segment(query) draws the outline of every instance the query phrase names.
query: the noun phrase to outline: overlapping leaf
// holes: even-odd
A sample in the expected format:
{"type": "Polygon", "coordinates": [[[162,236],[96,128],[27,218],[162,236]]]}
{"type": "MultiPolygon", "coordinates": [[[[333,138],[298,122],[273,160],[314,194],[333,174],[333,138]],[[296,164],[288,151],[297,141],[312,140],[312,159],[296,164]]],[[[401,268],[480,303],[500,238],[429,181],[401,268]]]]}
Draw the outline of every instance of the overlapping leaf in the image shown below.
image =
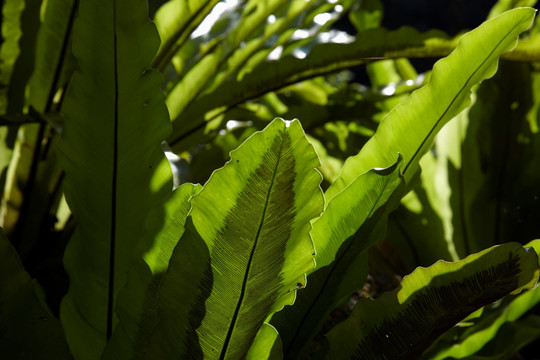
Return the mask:
{"type": "Polygon", "coordinates": [[[272,360],[282,360],[283,358],[282,344],[277,330],[272,326],[267,323],[264,323],[257,335],[247,355],[246,360],[252,360],[265,359],[272,360]]]}
{"type": "Polygon", "coordinates": [[[500,304],[491,308],[484,308],[480,318],[470,324],[453,328],[447,333],[429,350],[423,355],[422,359],[428,359],[439,360],[451,358],[456,359],[468,359],[482,352],[487,353],[493,348],[514,350],[517,346],[525,344],[529,341],[528,336],[538,337],[538,331],[529,331],[530,335],[518,337],[509,337],[506,328],[515,328],[522,321],[526,322],[533,321],[534,315],[527,316],[524,314],[540,302],[540,288],[538,287],[517,296],[506,299],[500,304]],[[494,346],[491,342],[499,345],[494,346]]]}
{"type": "Polygon", "coordinates": [[[349,297],[351,293],[361,288],[367,275],[367,249],[384,235],[386,216],[397,204],[402,195],[403,181],[400,175],[400,160],[389,168],[370,171],[362,175],[329,203],[321,217],[314,222],[311,234],[315,245],[317,268],[308,275],[309,286],[300,293],[295,306],[286,308],[273,316],[272,322],[278,329],[284,345],[285,358],[295,359],[321,329],[327,314],[349,297]]]}
{"type": "Polygon", "coordinates": [[[142,258],[134,260],[134,264],[130,269],[126,286],[120,293],[118,299],[118,315],[120,322],[113,336],[105,348],[103,359],[131,359],[143,350],[153,327],[146,323],[145,327],[138,326],[144,321],[151,321],[156,318],[157,298],[161,284],[166,272],[174,249],[185,230],[185,225],[191,205],[188,199],[200,191],[201,186],[188,183],[178,188],[166,198],[163,204],[154,207],[147,220],[145,234],[139,246],[144,254],[142,258]]]}
{"type": "Polygon", "coordinates": [[[519,243],[510,243],[490,248],[454,263],[440,261],[428,268],[419,268],[404,279],[398,288],[391,292],[384,294],[376,300],[362,299],[356,305],[350,318],[341,323],[327,334],[330,348],[327,358],[390,359],[415,359],[441,334],[475,310],[503,296],[535,285],[539,274],[538,256],[532,248],[524,249],[519,243]]]}
{"type": "Polygon", "coordinates": [[[316,45],[310,52],[305,59],[299,59],[292,56],[286,56],[276,61],[269,61],[263,62],[250,73],[244,76],[241,80],[234,78],[229,79],[209,93],[200,96],[181,112],[174,112],[171,116],[172,120],[181,115],[181,119],[189,119],[189,123],[185,126],[175,125],[175,129],[168,141],[177,149],[184,148],[188,145],[180,145],[180,141],[185,141],[187,136],[204,127],[206,122],[216,118],[226,111],[248,100],[256,98],[264,94],[301,81],[341,70],[365,63],[368,58],[377,57],[414,56],[442,56],[448,54],[455,46],[453,41],[445,39],[440,32],[432,31],[425,33],[421,33],[411,28],[403,28],[396,31],[390,31],[380,28],[366,31],[359,35],[352,44],[341,44],[333,43],[316,45]]]}

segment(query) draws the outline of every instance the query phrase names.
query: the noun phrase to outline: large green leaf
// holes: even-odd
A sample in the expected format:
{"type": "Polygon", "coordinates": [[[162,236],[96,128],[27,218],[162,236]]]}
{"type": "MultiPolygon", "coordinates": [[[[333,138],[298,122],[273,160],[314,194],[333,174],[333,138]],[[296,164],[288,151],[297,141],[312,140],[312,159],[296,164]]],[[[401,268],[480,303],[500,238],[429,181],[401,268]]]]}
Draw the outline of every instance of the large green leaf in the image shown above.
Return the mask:
{"type": "Polygon", "coordinates": [[[159,38],[154,26],[148,19],[146,2],[142,0],[132,1],[123,0],[109,1],[81,2],[74,30],[73,52],[80,66],[73,77],[63,108],[67,117],[60,145],[65,176],[64,187],[67,201],[79,225],[65,251],[65,266],[70,277],[70,288],[62,304],[61,317],[74,356],[83,359],[95,359],[100,355],[106,340],[110,337],[116,323],[116,295],[125,283],[129,264],[133,256],[140,257],[137,244],[141,236],[144,220],[153,205],[172,189],[170,168],[160,147],[169,130],[167,114],[160,88],[162,78],[158,72],[147,69],[159,45],[159,38]]]}
{"type": "Polygon", "coordinates": [[[540,179],[534,170],[539,166],[540,138],[536,130],[539,86],[537,75],[527,64],[502,61],[497,74],[492,78],[482,83],[474,92],[472,104],[442,129],[435,141],[433,153],[427,153],[420,163],[422,170],[420,186],[407,196],[410,201],[415,194],[417,201],[405,203],[393,219],[394,225],[391,229],[390,237],[400,248],[409,247],[416,255],[416,266],[429,264],[441,258],[455,260],[511,238],[523,244],[537,235],[540,229],[536,220],[540,215],[537,204],[540,193],[537,185],[540,179]],[[414,243],[406,244],[401,240],[405,237],[414,239],[414,243]]]}
{"type": "Polygon", "coordinates": [[[387,169],[372,170],[362,175],[341,193],[330,201],[321,217],[314,222],[311,233],[315,246],[317,268],[308,274],[308,287],[301,291],[293,307],[289,307],[274,315],[272,322],[278,329],[284,345],[285,358],[295,359],[321,329],[326,316],[335,308],[348,299],[352,293],[362,288],[367,274],[367,249],[384,236],[387,215],[398,203],[403,191],[403,180],[400,174],[401,160],[387,169]]]}
{"type": "Polygon", "coordinates": [[[32,280],[24,268],[16,252],[0,228],[0,352],[5,359],[67,359],[71,358],[64,336],[60,322],[53,316],[45,303],[44,294],[37,282],[32,280]]]}
{"type": "Polygon", "coordinates": [[[470,103],[470,89],[481,81],[494,75],[500,55],[512,49],[516,44],[517,36],[529,27],[534,16],[534,9],[522,8],[509,11],[484,23],[476,29],[463,36],[460,40],[457,48],[452,54],[436,63],[429,83],[412,94],[408,100],[395,107],[381,123],[378,130],[357,156],[349,158],[343,167],[342,174],[326,192],[327,199],[331,198],[341,191],[360,174],[374,167],[387,166],[395,161],[395,155],[398,151],[405,158],[403,171],[406,182],[410,181],[417,169],[420,158],[430,146],[437,132],[451,119],[470,103]]]}
{"type": "Polygon", "coordinates": [[[350,318],[341,323],[328,333],[327,337],[330,345],[327,358],[382,359],[416,359],[436,338],[475,310],[510,293],[533,287],[536,283],[539,273],[538,256],[532,248],[524,249],[519,243],[509,243],[490,248],[459,261],[451,263],[440,261],[428,268],[419,268],[404,278],[401,284],[394,291],[384,294],[376,300],[362,299],[357,303],[350,318]]]}
{"type": "Polygon", "coordinates": [[[137,344],[146,348],[136,353],[145,358],[182,358],[241,359],[245,357],[259,330],[268,316],[293,301],[297,289],[305,285],[305,273],[314,267],[314,250],[309,234],[311,220],[319,215],[323,207],[323,197],[319,184],[321,177],[314,168],[318,165],[318,160],[298,121],[286,123],[278,119],[271,123],[264,131],[254,134],[239,148],[231,153],[231,160],[221,169],[215,172],[201,191],[191,199],[192,207],[183,236],[174,250],[157,295],[156,310],[142,322],[141,328],[152,335],[137,344]]]}

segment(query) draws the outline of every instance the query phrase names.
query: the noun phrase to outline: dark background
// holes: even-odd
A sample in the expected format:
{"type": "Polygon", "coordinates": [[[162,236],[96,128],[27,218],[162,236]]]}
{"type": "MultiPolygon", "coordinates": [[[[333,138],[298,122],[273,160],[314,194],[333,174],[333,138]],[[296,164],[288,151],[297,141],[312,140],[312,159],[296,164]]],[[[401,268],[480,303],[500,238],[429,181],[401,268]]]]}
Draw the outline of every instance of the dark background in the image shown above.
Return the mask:
{"type": "MultiPolygon", "coordinates": [[[[403,26],[411,26],[422,32],[432,29],[442,30],[450,36],[454,36],[461,32],[474,29],[486,20],[490,10],[496,2],[495,0],[421,0],[408,1],[402,0],[382,0],[384,11],[382,26],[393,31],[403,26]]],[[[419,73],[425,72],[431,69],[438,58],[426,58],[424,59],[411,59],[411,63],[419,73]]],[[[354,26],[349,22],[348,17],[344,17],[334,24],[334,28],[345,31],[352,35],[356,33],[354,26]]],[[[365,71],[365,65],[352,69],[355,76],[354,80],[369,86],[369,80],[365,71]]]]}

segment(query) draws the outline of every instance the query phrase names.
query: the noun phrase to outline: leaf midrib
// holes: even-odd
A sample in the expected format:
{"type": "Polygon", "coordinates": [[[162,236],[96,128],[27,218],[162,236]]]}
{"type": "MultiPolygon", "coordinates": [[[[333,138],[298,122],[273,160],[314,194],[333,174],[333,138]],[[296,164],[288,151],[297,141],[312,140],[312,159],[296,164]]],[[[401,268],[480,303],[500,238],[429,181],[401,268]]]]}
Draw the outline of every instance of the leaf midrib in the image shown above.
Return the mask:
{"type": "Polygon", "coordinates": [[[113,329],[114,305],[115,270],[116,230],[117,191],[118,173],[118,123],[119,119],[118,108],[119,97],[118,84],[118,52],[116,15],[117,17],[116,0],[113,3],[113,29],[114,33],[113,50],[114,72],[114,109],[113,152],[111,202],[111,221],[110,234],[109,257],[109,276],[107,302],[106,333],[106,337],[107,341],[111,338],[113,329]]]}
{"type": "Polygon", "coordinates": [[[222,351],[220,355],[220,360],[224,360],[233,334],[240,310],[242,306],[244,297],[245,297],[250,273],[251,265],[253,261],[254,254],[257,247],[261,232],[264,225],[269,202],[271,195],[272,189],[274,185],[278,168],[281,160],[283,148],[284,139],[282,135],[280,147],[277,154],[277,159],[267,193],[265,203],[255,238],[249,258],[239,298],[238,298],[236,307],[224,342],[222,347],[222,351]]]}

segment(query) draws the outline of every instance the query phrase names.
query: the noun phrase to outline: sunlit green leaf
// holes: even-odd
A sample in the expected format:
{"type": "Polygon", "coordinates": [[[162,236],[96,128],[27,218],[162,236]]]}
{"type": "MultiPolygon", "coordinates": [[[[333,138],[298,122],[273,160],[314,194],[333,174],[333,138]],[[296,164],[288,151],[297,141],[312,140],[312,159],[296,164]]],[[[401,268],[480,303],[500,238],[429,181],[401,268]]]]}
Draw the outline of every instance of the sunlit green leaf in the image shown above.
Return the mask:
{"type": "Polygon", "coordinates": [[[361,32],[371,28],[379,27],[382,20],[383,14],[383,8],[382,3],[378,0],[369,0],[360,2],[358,7],[350,13],[349,18],[356,28],[358,32],[361,32]]]}
{"type": "Polygon", "coordinates": [[[139,353],[144,358],[196,358],[202,356],[209,358],[244,358],[265,320],[271,313],[292,302],[297,289],[305,286],[305,273],[314,267],[313,245],[309,236],[310,221],[322,212],[323,199],[319,184],[321,178],[314,168],[318,165],[316,155],[305,137],[298,121],[294,121],[288,126],[280,119],[273,121],[263,132],[255,133],[238,149],[231,153],[231,160],[221,169],[214,173],[201,192],[192,198],[192,208],[184,234],[173,252],[168,269],[159,289],[157,318],[149,319],[141,327],[149,327],[151,333],[145,350],[139,353]]]}

